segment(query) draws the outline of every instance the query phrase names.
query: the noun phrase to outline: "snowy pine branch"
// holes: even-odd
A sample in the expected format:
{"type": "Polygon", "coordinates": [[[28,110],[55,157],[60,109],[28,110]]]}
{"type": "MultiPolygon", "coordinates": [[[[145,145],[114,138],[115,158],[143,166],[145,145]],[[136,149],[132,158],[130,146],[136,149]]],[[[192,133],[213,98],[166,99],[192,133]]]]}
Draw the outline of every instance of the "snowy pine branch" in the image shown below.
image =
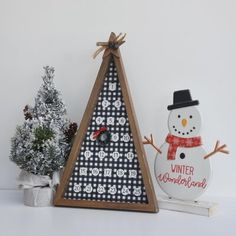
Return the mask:
{"type": "Polygon", "coordinates": [[[42,78],[44,83],[39,90],[35,99],[35,106],[33,107],[26,105],[24,109],[25,122],[21,126],[17,126],[15,135],[11,141],[11,146],[10,159],[17,164],[20,168],[33,174],[46,175],[52,175],[52,173],[62,168],[65,164],[70,150],[73,137],[77,129],[77,123],[71,123],[67,117],[66,108],[59,91],[55,87],[53,82],[54,76],[54,67],[44,66],[45,74],[42,78]]]}

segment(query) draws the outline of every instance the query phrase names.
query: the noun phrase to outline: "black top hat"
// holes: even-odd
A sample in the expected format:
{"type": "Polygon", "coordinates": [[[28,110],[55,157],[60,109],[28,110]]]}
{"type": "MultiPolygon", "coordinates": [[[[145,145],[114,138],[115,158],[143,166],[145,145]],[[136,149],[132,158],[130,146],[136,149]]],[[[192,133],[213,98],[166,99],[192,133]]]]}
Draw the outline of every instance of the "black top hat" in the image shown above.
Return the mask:
{"type": "Polygon", "coordinates": [[[166,108],[169,110],[171,110],[179,108],[191,106],[200,104],[198,100],[192,100],[190,92],[190,90],[186,89],[187,90],[182,90],[176,91],[174,92],[173,101],[173,105],[170,105],[166,108]]]}

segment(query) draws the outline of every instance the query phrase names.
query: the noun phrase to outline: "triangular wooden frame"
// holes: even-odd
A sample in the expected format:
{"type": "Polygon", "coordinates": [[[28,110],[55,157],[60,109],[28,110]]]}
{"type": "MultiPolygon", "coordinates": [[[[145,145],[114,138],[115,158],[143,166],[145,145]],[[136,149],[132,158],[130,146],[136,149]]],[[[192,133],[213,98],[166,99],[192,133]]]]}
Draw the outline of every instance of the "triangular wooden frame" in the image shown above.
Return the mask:
{"type": "MultiPolygon", "coordinates": [[[[109,209],[126,210],[149,212],[157,212],[158,210],[157,202],[153,185],[142,141],[135,113],[134,107],[132,102],[131,95],[126,77],[124,68],[119,48],[115,50],[115,55],[110,49],[106,49],[103,56],[103,60],[101,65],[93,88],[84,114],[70,153],[68,161],[61,179],[61,182],[57,189],[54,200],[54,205],[57,206],[80,207],[109,209]],[[91,119],[94,108],[96,105],[106,74],[111,57],[113,57],[117,72],[126,108],[135,146],[140,167],[142,174],[148,200],[148,204],[134,203],[111,202],[107,201],[76,200],[64,199],[63,196],[74,168],[75,163],[91,119]]],[[[116,37],[115,33],[111,33],[109,41],[114,40],[116,37]]]]}

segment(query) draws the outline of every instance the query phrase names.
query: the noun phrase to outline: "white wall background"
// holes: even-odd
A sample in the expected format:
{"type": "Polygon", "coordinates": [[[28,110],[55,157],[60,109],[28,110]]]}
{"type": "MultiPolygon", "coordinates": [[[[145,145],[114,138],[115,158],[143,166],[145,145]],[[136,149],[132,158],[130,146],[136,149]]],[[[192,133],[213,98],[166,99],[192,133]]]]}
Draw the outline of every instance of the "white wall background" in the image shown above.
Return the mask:
{"type": "MultiPolygon", "coordinates": [[[[194,99],[200,99],[200,109],[203,120],[202,135],[206,149],[211,152],[217,138],[227,143],[231,152],[230,156],[218,155],[213,157],[212,161],[214,174],[212,184],[206,193],[210,195],[236,195],[235,183],[236,175],[235,167],[236,163],[235,153],[236,149],[236,111],[235,107],[236,97],[236,0],[151,0],[135,1],[121,0],[117,1],[111,0],[94,1],[90,0],[20,0],[0,0],[0,106],[1,110],[0,135],[0,188],[15,188],[17,175],[19,171],[15,164],[9,161],[10,139],[14,134],[16,125],[23,122],[22,110],[25,104],[33,104],[36,93],[41,83],[42,67],[46,65],[54,65],[56,70],[56,86],[62,93],[68,108],[68,113],[72,120],[80,122],[101,62],[101,56],[94,60],[90,57],[96,48],[95,43],[99,41],[107,40],[111,31],[127,33],[127,41],[121,48],[128,78],[142,134],[153,133],[160,145],[168,132],[167,125],[168,112],[166,108],[172,101],[172,94],[174,90],[190,88],[194,99]]],[[[152,173],[155,153],[151,148],[146,147],[152,173]]]]}

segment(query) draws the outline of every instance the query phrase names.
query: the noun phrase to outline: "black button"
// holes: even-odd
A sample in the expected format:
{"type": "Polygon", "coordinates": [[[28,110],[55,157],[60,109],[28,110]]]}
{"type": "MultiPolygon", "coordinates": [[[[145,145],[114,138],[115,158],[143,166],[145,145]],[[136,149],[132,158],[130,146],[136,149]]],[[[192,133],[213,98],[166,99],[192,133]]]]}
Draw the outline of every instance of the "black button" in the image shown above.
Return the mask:
{"type": "Polygon", "coordinates": [[[118,43],[110,42],[109,41],[108,47],[111,49],[118,49],[119,48],[119,44],[118,43]]]}
{"type": "Polygon", "coordinates": [[[181,159],[184,159],[185,158],[185,154],[183,153],[181,153],[180,156],[181,159]]]}

